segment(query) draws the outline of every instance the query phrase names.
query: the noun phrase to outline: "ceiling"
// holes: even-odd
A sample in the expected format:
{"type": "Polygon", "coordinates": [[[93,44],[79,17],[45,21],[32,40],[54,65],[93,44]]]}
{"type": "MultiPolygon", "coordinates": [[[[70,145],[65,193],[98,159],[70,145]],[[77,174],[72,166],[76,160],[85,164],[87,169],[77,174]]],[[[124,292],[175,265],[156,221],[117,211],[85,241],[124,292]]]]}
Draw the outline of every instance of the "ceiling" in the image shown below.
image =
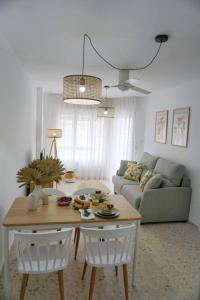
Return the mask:
{"type": "MultiPolygon", "coordinates": [[[[166,33],[170,35],[169,41],[163,45],[159,56],[152,66],[145,70],[136,72],[131,75],[141,79],[137,85],[151,91],[174,86],[199,78],[200,72],[200,0],[100,0],[56,0],[0,0],[0,30],[9,42],[18,58],[31,75],[36,85],[41,87],[50,92],[62,92],[62,79],[64,75],[80,73],[82,58],[82,37],[84,33],[88,33],[99,51],[114,64],[124,68],[140,66],[146,64],[155,53],[158,46],[153,39],[157,34],[166,33]]],[[[110,68],[95,55],[88,42],[86,48],[85,73],[101,77],[104,84],[116,84],[118,80],[118,72],[110,68]]],[[[110,89],[108,93],[109,97],[134,95],[134,92],[121,92],[116,89],[110,89]]]]}

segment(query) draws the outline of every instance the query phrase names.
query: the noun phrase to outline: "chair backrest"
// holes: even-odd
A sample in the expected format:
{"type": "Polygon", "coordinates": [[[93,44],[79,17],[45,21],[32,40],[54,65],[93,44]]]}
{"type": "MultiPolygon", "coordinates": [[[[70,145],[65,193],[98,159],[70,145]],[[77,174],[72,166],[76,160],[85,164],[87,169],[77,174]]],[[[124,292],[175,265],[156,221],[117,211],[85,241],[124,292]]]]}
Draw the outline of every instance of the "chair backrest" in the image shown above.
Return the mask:
{"type": "Polygon", "coordinates": [[[67,195],[63,192],[57,189],[53,188],[43,188],[43,192],[48,195],[50,196],[53,195],[60,197],[65,196],[67,195]]]}
{"type": "Polygon", "coordinates": [[[78,190],[77,190],[72,194],[75,195],[90,194],[95,194],[95,193],[97,189],[93,188],[83,188],[78,190]]]}
{"type": "Polygon", "coordinates": [[[124,263],[128,263],[131,259],[134,251],[134,247],[135,227],[135,223],[130,225],[117,228],[101,228],[103,229],[97,228],[89,228],[81,227],[81,231],[83,234],[85,245],[86,255],[86,259],[90,264],[97,265],[119,265],[124,263]]]}
{"type": "Polygon", "coordinates": [[[15,238],[17,255],[18,267],[18,271],[24,273],[35,273],[50,272],[65,268],[67,266],[69,250],[71,242],[72,228],[67,229],[62,229],[61,231],[29,233],[21,232],[15,232],[15,238]]]}

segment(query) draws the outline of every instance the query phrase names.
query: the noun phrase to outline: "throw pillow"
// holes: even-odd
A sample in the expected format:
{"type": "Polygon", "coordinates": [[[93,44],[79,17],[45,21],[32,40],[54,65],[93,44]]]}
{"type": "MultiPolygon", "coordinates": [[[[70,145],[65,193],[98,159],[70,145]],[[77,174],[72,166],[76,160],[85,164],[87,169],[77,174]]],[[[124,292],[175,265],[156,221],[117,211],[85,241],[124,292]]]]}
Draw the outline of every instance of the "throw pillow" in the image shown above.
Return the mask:
{"type": "Polygon", "coordinates": [[[144,174],[145,174],[148,169],[149,171],[148,167],[147,169],[145,165],[143,168],[143,170],[141,175],[141,179],[142,178],[144,174]]]}
{"type": "Polygon", "coordinates": [[[123,176],[125,172],[127,169],[128,163],[133,163],[137,164],[137,162],[135,161],[121,160],[120,164],[120,168],[118,169],[117,174],[119,176],[123,176]]]}
{"type": "Polygon", "coordinates": [[[162,176],[159,174],[155,174],[157,175],[153,175],[147,182],[144,187],[144,191],[145,191],[149,189],[155,189],[160,187],[162,182],[162,176]]]}
{"type": "Polygon", "coordinates": [[[171,181],[165,177],[162,177],[161,189],[162,188],[174,187],[177,185],[175,184],[171,181]]]}
{"type": "Polygon", "coordinates": [[[140,190],[143,191],[145,186],[148,181],[153,175],[152,171],[148,170],[146,170],[146,171],[142,177],[140,181],[139,187],[140,185],[140,190]]]}
{"type": "Polygon", "coordinates": [[[127,179],[137,181],[139,182],[143,168],[143,165],[141,164],[132,163],[128,163],[128,165],[127,169],[124,174],[124,178],[127,179]]]}

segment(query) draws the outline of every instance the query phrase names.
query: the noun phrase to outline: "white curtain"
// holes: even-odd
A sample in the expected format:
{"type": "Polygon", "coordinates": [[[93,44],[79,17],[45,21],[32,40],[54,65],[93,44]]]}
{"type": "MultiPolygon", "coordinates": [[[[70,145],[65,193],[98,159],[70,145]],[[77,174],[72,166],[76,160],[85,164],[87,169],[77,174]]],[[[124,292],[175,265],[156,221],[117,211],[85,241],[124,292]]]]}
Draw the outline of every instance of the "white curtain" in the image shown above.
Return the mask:
{"type": "Polygon", "coordinates": [[[79,106],[63,103],[61,96],[50,94],[46,94],[44,101],[44,109],[43,113],[44,127],[44,142],[46,150],[50,148],[49,141],[46,137],[46,132],[47,128],[61,128],[63,131],[63,139],[57,139],[58,155],[65,165],[66,169],[74,169],[79,178],[86,179],[103,179],[110,180],[112,176],[116,171],[119,165],[121,159],[134,159],[134,134],[135,112],[135,102],[133,98],[114,99],[110,100],[115,109],[115,118],[97,118],[96,106],[79,106]]]}

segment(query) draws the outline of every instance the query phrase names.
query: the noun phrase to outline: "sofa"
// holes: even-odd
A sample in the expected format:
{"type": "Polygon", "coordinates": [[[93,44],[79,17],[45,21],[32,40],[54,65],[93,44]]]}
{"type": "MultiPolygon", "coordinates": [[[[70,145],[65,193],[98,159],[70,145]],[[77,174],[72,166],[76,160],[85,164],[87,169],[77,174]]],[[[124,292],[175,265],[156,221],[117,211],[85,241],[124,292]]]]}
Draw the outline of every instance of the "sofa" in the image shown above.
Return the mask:
{"type": "Polygon", "coordinates": [[[142,223],[164,222],[187,221],[188,219],[190,207],[191,195],[192,190],[190,184],[190,180],[186,173],[185,167],[184,166],[160,157],[152,155],[144,151],[140,163],[146,168],[153,171],[153,174],[160,174],[162,179],[160,186],[156,188],[146,189],[142,192],[139,187],[139,183],[135,181],[126,179],[123,176],[129,161],[121,161],[121,165],[116,175],[114,175],[112,179],[115,193],[123,195],[142,215],[142,223]]]}

